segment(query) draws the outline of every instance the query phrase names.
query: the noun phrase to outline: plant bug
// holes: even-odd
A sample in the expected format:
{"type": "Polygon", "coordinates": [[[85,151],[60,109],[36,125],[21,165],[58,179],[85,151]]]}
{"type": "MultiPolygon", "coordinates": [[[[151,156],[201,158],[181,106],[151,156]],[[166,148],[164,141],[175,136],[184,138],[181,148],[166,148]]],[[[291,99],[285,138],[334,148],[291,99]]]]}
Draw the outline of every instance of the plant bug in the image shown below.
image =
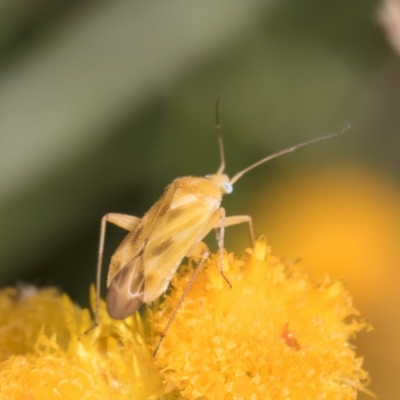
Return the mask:
{"type": "Polygon", "coordinates": [[[106,307],[110,316],[115,319],[124,319],[130,316],[144,303],[151,303],[166,291],[171,280],[185,256],[198,256],[200,260],[195,272],[162,333],[154,354],[156,353],[183,300],[208,256],[209,252],[202,240],[213,228],[218,230],[217,238],[220,257],[220,272],[230,286],[223,270],[223,255],[225,227],[243,223],[248,223],[252,243],[254,238],[251,216],[246,215],[226,216],[225,209],[220,206],[223,195],[232,193],[233,186],[244,174],[263,163],[312,143],[332,138],[344,133],[349,126],[344,127],[341,132],[307,141],[280,151],[262,159],[239,172],[231,178],[224,174],[225,160],[221,130],[219,122],[219,97],[216,103],[216,126],[220,155],[220,166],[215,174],[199,177],[190,176],[175,179],[166,189],[161,197],[142,218],[129,215],[113,213],[106,214],[102,219],[98,255],[96,285],[96,305],[94,326],[98,325],[101,273],[107,221],[129,231],[112,256],[107,279],[106,307]]]}

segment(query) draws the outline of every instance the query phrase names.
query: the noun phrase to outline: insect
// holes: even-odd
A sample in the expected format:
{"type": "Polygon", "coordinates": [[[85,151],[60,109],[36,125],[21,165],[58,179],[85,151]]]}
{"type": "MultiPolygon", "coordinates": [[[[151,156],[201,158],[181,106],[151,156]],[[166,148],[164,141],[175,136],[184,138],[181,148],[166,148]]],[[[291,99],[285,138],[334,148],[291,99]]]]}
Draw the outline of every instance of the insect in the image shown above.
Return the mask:
{"type": "Polygon", "coordinates": [[[215,174],[199,177],[190,176],[175,179],[166,189],[161,197],[142,218],[129,215],[113,213],[106,214],[102,219],[98,256],[96,285],[97,289],[94,327],[98,324],[101,273],[107,221],[129,231],[112,256],[107,279],[106,307],[110,316],[115,319],[124,319],[130,316],[144,303],[151,303],[166,291],[171,280],[185,256],[197,255],[200,259],[196,272],[166,326],[157,347],[156,352],[168,328],[197,274],[209,255],[208,250],[199,251],[203,244],[202,240],[211,230],[216,229],[220,258],[220,272],[230,286],[230,284],[223,272],[223,254],[225,227],[247,222],[252,241],[254,241],[252,219],[249,215],[226,216],[225,209],[220,206],[223,196],[232,192],[234,183],[250,170],[270,160],[309,144],[337,136],[344,132],[348,126],[338,133],[314,139],[285,149],[262,159],[239,172],[231,178],[224,174],[225,160],[221,130],[219,122],[219,98],[216,104],[216,126],[220,155],[220,166],[215,174]]]}

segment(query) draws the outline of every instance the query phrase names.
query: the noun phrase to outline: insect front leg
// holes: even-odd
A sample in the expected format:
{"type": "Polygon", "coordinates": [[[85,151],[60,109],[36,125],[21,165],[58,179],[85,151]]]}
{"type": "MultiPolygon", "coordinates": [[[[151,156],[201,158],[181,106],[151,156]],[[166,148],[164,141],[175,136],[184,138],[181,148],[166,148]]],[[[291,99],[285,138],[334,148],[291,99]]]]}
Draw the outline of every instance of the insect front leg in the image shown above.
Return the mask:
{"type": "Polygon", "coordinates": [[[219,228],[219,232],[217,234],[217,241],[219,250],[220,264],[220,272],[222,276],[230,287],[232,289],[232,285],[229,281],[224,273],[224,243],[226,215],[225,208],[221,207],[214,213],[213,218],[214,222],[212,228],[217,229],[219,228]]]}
{"type": "Polygon", "coordinates": [[[223,264],[224,239],[225,231],[225,227],[236,225],[242,223],[247,223],[249,227],[251,241],[254,246],[254,235],[252,219],[251,217],[246,215],[234,216],[226,217],[225,213],[225,209],[222,207],[217,210],[219,217],[217,221],[213,227],[218,230],[217,237],[218,244],[219,248],[220,262],[220,268],[221,274],[231,288],[232,286],[224,273],[223,264]]]}
{"type": "Polygon", "coordinates": [[[227,227],[243,223],[247,223],[249,228],[249,232],[251,241],[251,244],[254,245],[255,240],[254,235],[253,224],[251,216],[245,215],[241,215],[237,216],[234,216],[226,217],[224,223],[226,228],[227,227]]]}
{"type": "Polygon", "coordinates": [[[94,323],[85,333],[89,332],[91,330],[99,324],[99,312],[100,294],[102,263],[104,249],[106,229],[106,223],[109,222],[122,228],[123,229],[130,231],[140,222],[140,218],[124,214],[113,213],[109,213],[102,217],[101,224],[99,245],[96,275],[96,296],[95,315],[95,319],[94,323]]]}

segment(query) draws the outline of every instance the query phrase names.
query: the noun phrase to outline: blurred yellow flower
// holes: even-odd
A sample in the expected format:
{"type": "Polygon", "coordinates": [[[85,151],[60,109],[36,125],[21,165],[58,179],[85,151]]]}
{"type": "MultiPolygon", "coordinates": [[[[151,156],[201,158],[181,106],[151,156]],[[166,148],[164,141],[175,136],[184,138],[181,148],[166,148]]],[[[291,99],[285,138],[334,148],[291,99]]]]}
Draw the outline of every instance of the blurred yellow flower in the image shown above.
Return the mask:
{"type": "Polygon", "coordinates": [[[170,292],[161,303],[148,307],[142,317],[138,313],[123,321],[109,319],[102,302],[99,327],[84,335],[91,323],[88,310],[81,310],[65,295],[60,295],[53,288],[36,291],[5,289],[0,293],[0,399],[6,399],[200,399],[354,399],[368,382],[368,376],[349,341],[359,331],[370,327],[359,318],[348,293],[340,282],[331,283],[327,277],[317,282],[295,264],[283,261],[271,255],[265,241],[261,239],[240,258],[225,253],[224,270],[232,286],[231,290],[220,274],[218,255],[213,255],[207,262],[180,308],[155,358],[151,355],[169,318],[193,273],[195,264],[192,260],[174,276],[170,292]]]}
{"type": "Polygon", "coordinates": [[[377,328],[370,334],[360,334],[355,344],[367,361],[365,365],[373,378],[372,389],[382,399],[398,399],[399,394],[400,348],[399,344],[400,320],[399,296],[400,288],[400,183],[398,177],[371,165],[360,164],[352,161],[323,168],[311,167],[294,176],[290,174],[270,183],[267,190],[260,182],[252,213],[258,230],[263,231],[268,228],[268,237],[274,245],[274,254],[297,258],[301,257],[309,272],[316,277],[327,274],[334,280],[343,279],[362,313],[377,328]]]}
{"type": "Polygon", "coordinates": [[[161,378],[153,363],[152,356],[145,342],[145,335],[143,323],[137,314],[123,321],[110,320],[102,303],[100,326],[87,334],[83,334],[92,324],[88,310],[81,310],[65,295],[61,295],[54,289],[43,289],[26,297],[13,289],[8,288],[0,292],[0,355],[0,399],[5,400],[98,399],[147,399],[161,388],[161,378]]]}

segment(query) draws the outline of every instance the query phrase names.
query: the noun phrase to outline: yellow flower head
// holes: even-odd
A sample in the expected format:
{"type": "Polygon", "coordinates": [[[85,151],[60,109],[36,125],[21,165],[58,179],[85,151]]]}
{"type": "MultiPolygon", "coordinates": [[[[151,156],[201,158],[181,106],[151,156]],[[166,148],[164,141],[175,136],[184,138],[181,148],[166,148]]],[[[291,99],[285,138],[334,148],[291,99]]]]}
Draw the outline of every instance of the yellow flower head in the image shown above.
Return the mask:
{"type": "Polygon", "coordinates": [[[332,283],[326,278],[319,282],[315,281],[295,264],[286,263],[271,255],[265,242],[262,238],[241,258],[225,254],[223,267],[232,289],[221,276],[219,255],[214,255],[208,260],[182,304],[155,357],[152,353],[167,322],[193,274],[194,260],[182,267],[173,280],[170,292],[161,303],[147,308],[143,317],[138,313],[123,321],[111,320],[101,302],[100,326],[85,334],[91,323],[88,310],[80,310],[67,296],[50,289],[19,292],[10,288],[0,291],[0,400],[77,399],[137,400],[176,399],[355,399],[358,390],[364,390],[368,377],[349,342],[357,332],[369,326],[360,320],[348,294],[340,282],[332,283]]]}
{"type": "MultiPolygon", "coordinates": [[[[362,368],[362,359],[356,357],[354,349],[348,342],[356,333],[369,326],[357,319],[358,313],[353,307],[350,297],[341,282],[331,283],[328,278],[316,282],[298,267],[272,256],[265,242],[262,238],[245,256],[239,259],[232,254],[225,255],[223,266],[225,274],[232,285],[231,290],[220,274],[219,255],[213,255],[189,292],[168,331],[156,356],[156,363],[161,369],[168,387],[177,387],[184,399],[353,399],[367,382],[367,374],[362,368]]],[[[153,318],[161,332],[193,274],[192,267],[183,267],[172,281],[172,289],[153,318]]]]}

